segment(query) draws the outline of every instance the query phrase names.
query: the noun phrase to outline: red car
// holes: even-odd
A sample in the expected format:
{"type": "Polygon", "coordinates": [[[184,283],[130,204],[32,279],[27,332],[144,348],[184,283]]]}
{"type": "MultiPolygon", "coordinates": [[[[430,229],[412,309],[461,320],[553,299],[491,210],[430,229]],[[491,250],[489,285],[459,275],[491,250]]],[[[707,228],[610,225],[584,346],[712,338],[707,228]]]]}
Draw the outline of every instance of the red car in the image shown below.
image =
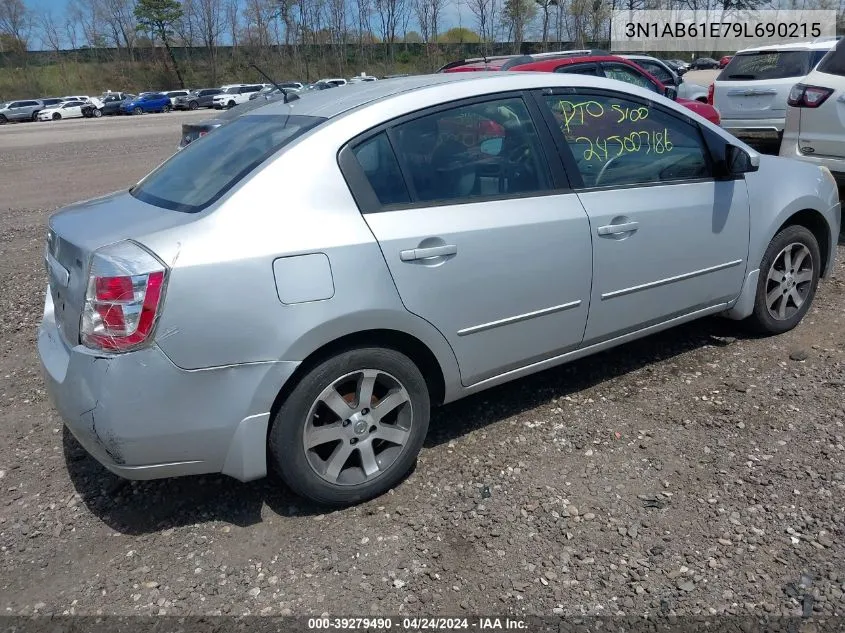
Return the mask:
{"type": "MultiPolygon", "coordinates": [[[[508,71],[559,72],[581,74],[609,78],[623,81],[649,89],[662,95],[670,96],[662,83],[641,67],[632,61],[602,52],[584,51],[571,51],[571,52],[505,56],[493,58],[467,60],[448,64],[438,72],[508,71]]],[[[711,105],[688,99],[675,98],[676,102],[686,107],[715,124],[720,125],[720,116],[718,110],[711,105]]]]}
{"type": "Polygon", "coordinates": [[[721,58],[719,62],[719,68],[725,68],[730,62],[731,61],[733,56],[729,55],[726,55],[721,58]]]}

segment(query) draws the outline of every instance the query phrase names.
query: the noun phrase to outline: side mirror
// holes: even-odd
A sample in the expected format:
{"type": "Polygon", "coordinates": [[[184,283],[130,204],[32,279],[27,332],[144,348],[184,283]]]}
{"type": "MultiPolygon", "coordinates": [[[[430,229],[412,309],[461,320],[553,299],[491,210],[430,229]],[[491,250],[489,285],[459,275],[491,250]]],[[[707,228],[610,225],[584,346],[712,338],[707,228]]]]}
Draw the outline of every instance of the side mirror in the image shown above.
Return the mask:
{"type": "Polygon", "coordinates": [[[725,149],[725,157],[728,174],[732,176],[757,171],[759,167],[760,159],[759,154],[752,155],[740,147],[733,145],[727,145],[725,149]]]}
{"type": "Polygon", "coordinates": [[[664,86],[664,96],[672,100],[676,100],[678,95],[677,87],[673,86],[664,86]]]}

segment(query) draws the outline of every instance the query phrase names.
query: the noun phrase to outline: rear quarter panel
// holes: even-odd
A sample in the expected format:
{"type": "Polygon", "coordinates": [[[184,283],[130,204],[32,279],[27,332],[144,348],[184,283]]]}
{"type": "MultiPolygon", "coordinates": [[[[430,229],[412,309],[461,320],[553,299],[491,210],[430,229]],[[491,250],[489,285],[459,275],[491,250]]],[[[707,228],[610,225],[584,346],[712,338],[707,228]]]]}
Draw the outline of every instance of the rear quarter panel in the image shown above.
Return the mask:
{"type": "Polygon", "coordinates": [[[142,241],[173,267],[156,339],[161,349],[180,368],[193,369],[241,363],[302,360],[319,348],[345,335],[372,329],[398,330],[419,339],[438,357],[447,383],[460,384],[456,361],[450,346],[433,326],[404,309],[377,243],[356,206],[337,164],[336,153],[340,139],[330,132],[317,143],[295,143],[235,189],[217,208],[191,224],[146,236],[142,241]],[[286,305],[278,297],[272,264],[277,258],[319,252],[329,257],[334,293],[330,299],[286,305]]]}

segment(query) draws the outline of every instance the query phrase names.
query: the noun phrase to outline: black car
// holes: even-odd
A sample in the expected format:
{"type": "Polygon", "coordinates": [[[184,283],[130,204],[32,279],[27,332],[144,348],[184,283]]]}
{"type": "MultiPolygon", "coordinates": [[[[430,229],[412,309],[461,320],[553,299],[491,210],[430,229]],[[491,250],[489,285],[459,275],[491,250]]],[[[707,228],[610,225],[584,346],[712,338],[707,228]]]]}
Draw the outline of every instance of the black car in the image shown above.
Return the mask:
{"type": "Polygon", "coordinates": [[[218,94],[222,94],[223,90],[219,88],[208,88],[193,91],[186,96],[180,96],[175,98],[174,103],[174,109],[179,110],[195,110],[199,108],[213,108],[213,97],[218,94]]]}
{"type": "Polygon", "coordinates": [[[690,68],[695,70],[706,69],[719,69],[719,63],[717,60],[710,58],[697,58],[690,64],[690,68]]]}

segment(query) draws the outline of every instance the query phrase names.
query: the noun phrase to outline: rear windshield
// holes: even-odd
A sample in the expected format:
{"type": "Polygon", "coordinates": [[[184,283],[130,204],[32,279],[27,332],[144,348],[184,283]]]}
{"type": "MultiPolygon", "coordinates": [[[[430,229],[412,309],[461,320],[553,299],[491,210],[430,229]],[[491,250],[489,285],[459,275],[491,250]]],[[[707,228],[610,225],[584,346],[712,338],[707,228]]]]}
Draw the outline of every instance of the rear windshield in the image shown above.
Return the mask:
{"type": "Polygon", "coordinates": [[[818,70],[824,73],[842,76],[845,76],[845,39],[838,42],[835,48],[830,51],[821,61],[818,66],[818,70]]]}
{"type": "Polygon", "coordinates": [[[324,122],[324,118],[297,115],[251,115],[238,118],[200,139],[191,143],[150,174],[129,192],[137,199],[159,207],[190,213],[199,212],[217,200],[275,152],[308,130],[324,122]]]}
{"type": "Polygon", "coordinates": [[[769,51],[753,53],[736,54],[717,79],[724,81],[763,80],[796,77],[801,77],[807,74],[811,68],[811,51],[769,51]]]}

